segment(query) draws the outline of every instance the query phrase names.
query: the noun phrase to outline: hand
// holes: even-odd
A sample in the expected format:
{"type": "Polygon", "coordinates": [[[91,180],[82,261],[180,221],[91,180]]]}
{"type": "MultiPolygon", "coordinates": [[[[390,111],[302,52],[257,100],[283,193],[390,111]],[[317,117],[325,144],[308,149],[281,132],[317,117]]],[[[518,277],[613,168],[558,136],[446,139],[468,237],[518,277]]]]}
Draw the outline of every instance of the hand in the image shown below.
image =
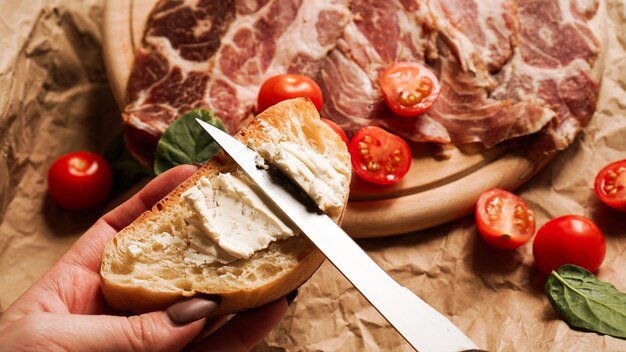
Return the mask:
{"type": "Polygon", "coordinates": [[[164,311],[131,316],[110,315],[112,311],[106,305],[101,294],[99,269],[104,246],[115,234],[152,206],[196,170],[196,166],[184,165],[170,170],[155,179],[133,197],[98,220],[69,250],[62,258],[29,289],[10,306],[0,319],[0,344],[3,350],[18,351],[58,350],[65,351],[169,351],[182,349],[195,339],[192,350],[246,351],[252,348],[277,324],[286,312],[288,304],[284,298],[257,309],[239,314],[204,338],[203,328],[216,323],[216,319],[207,323],[206,316],[217,307],[216,303],[198,298],[177,303],[164,311]]]}

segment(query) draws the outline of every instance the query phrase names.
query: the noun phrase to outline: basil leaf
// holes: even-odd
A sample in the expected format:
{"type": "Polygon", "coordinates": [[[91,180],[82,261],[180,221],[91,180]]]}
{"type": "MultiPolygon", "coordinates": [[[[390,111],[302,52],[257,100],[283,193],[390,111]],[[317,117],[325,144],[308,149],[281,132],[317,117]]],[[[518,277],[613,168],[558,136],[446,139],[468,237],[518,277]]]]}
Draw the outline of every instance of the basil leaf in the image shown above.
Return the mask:
{"type": "Polygon", "coordinates": [[[566,322],[572,326],[620,338],[626,338],[626,294],[619,291],[612,285],[599,280],[590,272],[583,268],[573,265],[564,265],[556,272],[552,272],[545,286],[545,291],[552,306],[562,316],[566,322]]]}
{"type": "Polygon", "coordinates": [[[213,140],[200,126],[195,119],[197,118],[225,131],[225,128],[221,120],[208,110],[192,110],[179,118],[170,125],[163,134],[158,142],[155,155],[154,170],[155,174],[158,175],[167,170],[175,166],[195,162],[204,163],[217,153],[219,147],[213,140]]]}

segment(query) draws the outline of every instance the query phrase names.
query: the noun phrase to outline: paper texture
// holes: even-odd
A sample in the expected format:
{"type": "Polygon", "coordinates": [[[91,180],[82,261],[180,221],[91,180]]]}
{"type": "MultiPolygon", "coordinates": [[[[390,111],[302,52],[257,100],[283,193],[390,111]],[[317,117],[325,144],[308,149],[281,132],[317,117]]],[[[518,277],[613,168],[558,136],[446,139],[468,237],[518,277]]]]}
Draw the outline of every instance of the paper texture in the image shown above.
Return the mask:
{"type": "MultiPolygon", "coordinates": [[[[68,247],[95,221],[104,209],[84,213],[70,213],[60,209],[46,196],[46,175],[51,162],[61,154],[80,149],[102,150],[119,129],[119,113],[109,89],[101,57],[101,17],[103,1],[38,0],[27,2],[0,2],[0,42],[3,47],[0,64],[0,193],[0,312],[4,310],[64,253],[68,247]]],[[[530,243],[516,251],[504,252],[489,247],[478,237],[472,216],[428,230],[394,237],[358,241],[376,262],[393,277],[447,316],[483,349],[494,351],[626,351],[626,341],[593,333],[572,330],[556,316],[543,292],[544,279],[534,266],[530,243]]],[[[599,203],[593,192],[593,179],[600,168],[609,162],[626,158],[626,119],[623,115],[626,101],[626,10],[622,1],[607,1],[607,44],[605,48],[605,70],[597,112],[591,124],[572,146],[558,155],[547,167],[517,192],[537,214],[538,226],[559,215],[578,214],[593,218],[606,235],[607,254],[598,276],[626,292],[626,215],[613,211],[599,203]]],[[[410,347],[327,261],[302,288],[285,319],[255,350],[260,351],[358,351],[362,350],[411,351],[410,347]]]]}

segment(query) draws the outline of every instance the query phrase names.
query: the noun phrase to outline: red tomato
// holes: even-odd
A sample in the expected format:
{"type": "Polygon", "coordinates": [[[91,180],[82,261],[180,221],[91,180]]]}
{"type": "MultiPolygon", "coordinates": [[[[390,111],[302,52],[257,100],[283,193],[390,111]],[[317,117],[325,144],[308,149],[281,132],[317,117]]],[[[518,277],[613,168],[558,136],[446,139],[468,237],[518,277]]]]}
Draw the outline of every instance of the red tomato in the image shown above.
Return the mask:
{"type": "Polygon", "coordinates": [[[566,264],[571,264],[583,267],[592,272],[596,272],[604,259],[606,250],[605,238],[599,228],[590,220],[584,217],[575,215],[566,215],[552,220],[543,225],[537,233],[533,245],[533,255],[537,266],[544,274],[548,275],[553,271],[566,264]]]}
{"type": "Polygon", "coordinates": [[[401,180],[408,171],[412,162],[412,157],[410,149],[407,143],[401,138],[378,127],[373,126],[369,126],[360,129],[352,138],[349,147],[349,151],[351,158],[353,168],[358,175],[367,181],[379,184],[392,184],[401,180]]]}
{"type": "Polygon", "coordinates": [[[343,130],[334,122],[330,120],[325,118],[321,118],[322,122],[323,121],[329,126],[339,135],[346,145],[346,146],[350,145],[347,137],[343,130]]]}
{"type": "Polygon", "coordinates": [[[67,209],[76,210],[91,208],[101,204],[109,197],[112,187],[112,172],[109,163],[99,155],[91,152],[82,151],[67,154],[57,159],[52,165],[48,173],[48,190],[50,195],[58,204],[67,209]]]}
{"type": "Polygon", "coordinates": [[[291,74],[283,74],[271,77],[264,82],[259,91],[257,105],[257,111],[261,112],[273,105],[281,101],[293,98],[302,97],[308,97],[316,107],[318,111],[321,111],[323,99],[321,90],[317,83],[307,76],[291,74]]]}
{"type": "Polygon", "coordinates": [[[380,84],[386,102],[390,109],[396,114],[402,116],[411,117],[419,115],[428,110],[436,101],[440,93],[441,88],[438,79],[432,71],[420,63],[404,62],[395,64],[386,69],[380,77],[380,84]]]}
{"type": "Polygon", "coordinates": [[[492,189],[483,193],[479,198],[475,211],[475,216],[477,225],[479,232],[486,242],[493,246],[503,249],[514,249],[524,244],[532,237],[535,232],[535,221],[534,214],[523,200],[514,194],[504,190],[498,189],[492,189]]]}
{"type": "Polygon", "coordinates": [[[596,177],[595,182],[595,193],[600,200],[607,205],[619,211],[626,212],[626,160],[621,160],[608,165],[601,170],[596,177]]]}

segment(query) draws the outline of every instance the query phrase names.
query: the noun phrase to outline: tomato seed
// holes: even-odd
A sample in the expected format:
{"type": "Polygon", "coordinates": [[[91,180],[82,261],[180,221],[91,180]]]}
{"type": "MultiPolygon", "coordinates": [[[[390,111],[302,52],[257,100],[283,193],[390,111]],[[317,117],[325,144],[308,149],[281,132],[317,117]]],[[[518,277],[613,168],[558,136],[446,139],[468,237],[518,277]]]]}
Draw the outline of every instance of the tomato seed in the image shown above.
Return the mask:
{"type": "Polygon", "coordinates": [[[380,169],[380,165],[378,163],[371,161],[370,161],[367,166],[367,169],[370,171],[378,171],[380,169]]]}
{"type": "Polygon", "coordinates": [[[429,78],[425,76],[422,76],[420,80],[420,85],[425,86],[432,86],[432,80],[429,78]]]}
{"type": "Polygon", "coordinates": [[[432,90],[433,85],[432,81],[428,78],[426,77],[422,77],[421,79],[417,90],[421,93],[426,96],[430,94],[432,90]]]}
{"type": "Polygon", "coordinates": [[[412,90],[406,91],[408,90],[405,90],[400,93],[399,100],[400,104],[404,106],[411,106],[415,105],[419,103],[423,100],[423,94],[418,91],[412,90]]]}

